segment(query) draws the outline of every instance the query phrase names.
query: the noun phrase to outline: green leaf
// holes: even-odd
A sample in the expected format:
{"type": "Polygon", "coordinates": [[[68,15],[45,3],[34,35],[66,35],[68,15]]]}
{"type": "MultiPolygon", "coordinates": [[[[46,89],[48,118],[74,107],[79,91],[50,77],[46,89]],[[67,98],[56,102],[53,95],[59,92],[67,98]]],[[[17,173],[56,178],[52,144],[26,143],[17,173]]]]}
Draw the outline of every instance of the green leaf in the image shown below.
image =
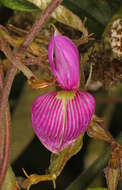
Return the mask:
{"type": "MultiPolygon", "coordinates": [[[[108,3],[108,1],[98,0],[68,0],[64,0],[62,4],[64,5],[74,13],[76,14],[82,19],[85,17],[87,17],[87,25],[89,33],[94,33],[98,36],[101,35],[104,30],[105,26],[120,6],[121,0],[117,0],[116,5],[117,6],[114,6],[115,4],[108,3]]],[[[113,0],[112,2],[114,2],[113,0]]]]}
{"type": "Polygon", "coordinates": [[[77,138],[75,142],[70,145],[58,154],[53,154],[52,152],[51,156],[50,165],[48,171],[48,172],[57,175],[55,176],[59,176],[64,167],[69,159],[78,152],[79,152],[83,145],[83,133],[81,136],[77,138]]]}
{"type": "Polygon", "coordinates": [[[31,3],[26,1],[27,0],[0,0],[0,3],[4,5],[6,7],[14,10],[21,11],[29,12],[38,11],[39,10],[36,6],[31,3]]]}
{"type": "Polygon", "coordinates": [[[16,181],[16,179],[11,167],[9,165],[7,172],[5,176],[4,182],[3,182],[1,190],[11,190],[15,189],[16,181]]]}

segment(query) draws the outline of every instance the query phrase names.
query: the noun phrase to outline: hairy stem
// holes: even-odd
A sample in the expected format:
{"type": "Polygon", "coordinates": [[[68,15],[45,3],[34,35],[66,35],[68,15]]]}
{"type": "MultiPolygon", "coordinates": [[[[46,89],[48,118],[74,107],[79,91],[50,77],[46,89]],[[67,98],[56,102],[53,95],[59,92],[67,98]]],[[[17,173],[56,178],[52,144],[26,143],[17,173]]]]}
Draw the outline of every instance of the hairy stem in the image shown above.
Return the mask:
{"type": "MultiPolygon", "coordinates": [[[[1,120],[0,133],[0,186],[1,186],[5,176],[6,171],[7,171],[9,159],[10,145],[10,117],[8,105],[7,104],[7,108],[2,108],[4,109],[3,110],[5,109],[5,116],[4,120],[1,120]]],[[[2,94],[3,84],[4,80],[3,82],[3,72],[2,65],[0,65],[0,94],[1,96],[2,94]]],[[[1,97],[2,101],[3,100],[2,95],[1,97]]]]}
{"type": "Polygon", "coordinates": [[[9,160],[10,144],[10,117],[9,110],[8,106],[7,106],[5,114],[5,134],[4,143],[4,147],[3,158],[1,164],[2,162],[2,168],[0,168],[0,188],[1,186],[3,181],[8,167],[9,160]]]}
{"type": "Polygon", "coordinates": [[[33,40],[37,34],[41,29],[43,24],[47,21],[52,13],[58,6],[63,0],[52,0],[48,7],[43,11],[40,17],[33,25],[29,33],[26,37],[22,44],[20,46],[17,53],[17,56],[21,57],[22,56],[29,45],[33,40]]]}
{"type": "Polygon", "coordinates": [[[7,73],[3,86],[1,93],[0,102],[0,131],[2,131],[2,141],[0,143],[0,150],[2,161],[1,159],[0,166],[0,185],[1,185],[5,176],[6,170],[8,165],[9,157],[10,138],[10,119],[8,111],[8,98],[12,84],[14,77],[16,73],[16,67],[13,65],[11,65],[11,66],[7,73]]]}
{"type": "MultiPolygon", "coordinates": [[[[4,131],[3,127],[1,128],[0,129],[0,166],[2,165],[1,162],[2,164],[3,155],[4,147],[3,149],[4,145],[4,131]]],[[[2,65],[0,62],[0,97],[1,95],[1,94],[3,86],[3,72],[2,65]]]]}
{"type": "MultiPolygon", "coordinates": [[[[0,105],[0,121],[2,121],[2,120],[4,116],[6,106],[7,108],[8,96],[9,96],[11,87],[15,76],[17,70],[15,66],[13,65],[11,65],[10,68],[7,73],[4,84],[3,89],[1,94],[0,105]]],[[[1,126],[1,122],[0,123],[0,128],[1,126]]]]}

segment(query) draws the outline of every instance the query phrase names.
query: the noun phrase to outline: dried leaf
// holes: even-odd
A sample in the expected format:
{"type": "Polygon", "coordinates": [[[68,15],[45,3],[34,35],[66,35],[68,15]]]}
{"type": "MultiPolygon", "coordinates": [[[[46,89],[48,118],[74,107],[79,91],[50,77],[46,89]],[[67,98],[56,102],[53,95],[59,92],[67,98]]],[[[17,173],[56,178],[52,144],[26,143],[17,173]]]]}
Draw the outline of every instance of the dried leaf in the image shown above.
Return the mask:
{"type": "MultiPolygon", "coordinates": [[[[84,26],[84,25],[81,20],[78,16],[68,9],[61,5],[60,4],[52,14],[52,17],[58,21],[75,29],[80,31],[84,33],[85,31],[86,33],[86,30],[84,26]]],[[[27,0],[32,3],[42,10],[43,10],[48,6],[51,1],[52,0],[27,0]]]]}
{"type": "Polygon", "coordinates": [[[120,175],[120,168],[116,168],[116,169],[108,167],[105,169],[105,174],[108,186],[110,190],[116,190],[118,183],[120,175]]]}

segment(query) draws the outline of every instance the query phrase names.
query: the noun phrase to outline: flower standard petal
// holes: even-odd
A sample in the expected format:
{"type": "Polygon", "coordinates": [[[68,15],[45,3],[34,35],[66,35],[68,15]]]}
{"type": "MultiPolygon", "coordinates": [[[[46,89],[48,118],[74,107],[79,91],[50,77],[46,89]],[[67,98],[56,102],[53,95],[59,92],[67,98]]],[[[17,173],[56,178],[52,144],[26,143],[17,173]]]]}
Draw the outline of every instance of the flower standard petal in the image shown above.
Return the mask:
{"type": "Polygon", "coordinates": [[[36,134],[40,140],[50,151],[55,152],[56,152],[56,147],[58,147],[59,141],[60,141],[59,134],[56,132],[62,127],[63,121],[62,102],[55,97],[57,93],[55,92],[51,93],[49,93],[39,97],[36,99],[32,106],[32,123],[36,134]]]}
{"type": "Polygon", "coordinates": [[[37,98],[33,104],[32,109],[32,122],[34,129],[35,132],[40,140],[51,152],[58,153],[70,144],[87,129],[88,126],[94,112],[95,106],[95,102],[93,97],[89,93],[80,91],[75,92],[67,91],[61,91],[59,92],[54,92],[46,94],[37,98]]]}
{"type": "Polygon", "coordinates": [[[62,88],[68,90],[74,90],[78,88],[79,84],[80,75],[79,60],[79,55],[78,50],[74,43],[68,38],[64,36],[58,35],[53,35],[49,43],[48,52],[48,56],[51,68],[54,75],[56,79],[62,88]]]}

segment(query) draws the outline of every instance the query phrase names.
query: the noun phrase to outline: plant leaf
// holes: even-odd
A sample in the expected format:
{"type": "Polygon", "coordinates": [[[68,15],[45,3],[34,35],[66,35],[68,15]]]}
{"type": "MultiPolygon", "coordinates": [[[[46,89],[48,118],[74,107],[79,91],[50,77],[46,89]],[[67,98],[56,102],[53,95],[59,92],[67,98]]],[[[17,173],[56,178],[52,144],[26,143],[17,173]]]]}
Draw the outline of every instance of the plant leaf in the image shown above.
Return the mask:
{"type": "Polygon", "coordinates": [[[101,35],[101,34],[104,30],[105,25],[106,25],[116,11],[120,8],[121,0],[117,0],[115,4],[115,1],[113,0],[111,0],[110,4],[109,1],[97,0],[68,0],[70,1],[64,0],[62,4],[72,11],[72,12],[76,14],[82,19],[85,17],[87,17],[87,21],[86,25],[88,28],[89,33],[94,33],[98,36],[101,35]]]}
{"type": "MultiPolygon", "coordinates": [[[[52,17],[58,21],[75,29],[80,31],[84,33],[84,26],[81,20],[78,16],[68,9],[61,5],[59,5],[52,14],[52,17]]],[[[52,0],[27,0],[32,3],[42,10],[43,10],[48,6],[51,1],[52,0]]]]}
{"type": "Polygon", "coordinates": [[[15,10],[20,11],[31,12],[39,10],[38,9],[36,6],[31,3],[26,1],[27,0],[0,0],[1,5],[2,3],[5,7],[15,10]]]}

